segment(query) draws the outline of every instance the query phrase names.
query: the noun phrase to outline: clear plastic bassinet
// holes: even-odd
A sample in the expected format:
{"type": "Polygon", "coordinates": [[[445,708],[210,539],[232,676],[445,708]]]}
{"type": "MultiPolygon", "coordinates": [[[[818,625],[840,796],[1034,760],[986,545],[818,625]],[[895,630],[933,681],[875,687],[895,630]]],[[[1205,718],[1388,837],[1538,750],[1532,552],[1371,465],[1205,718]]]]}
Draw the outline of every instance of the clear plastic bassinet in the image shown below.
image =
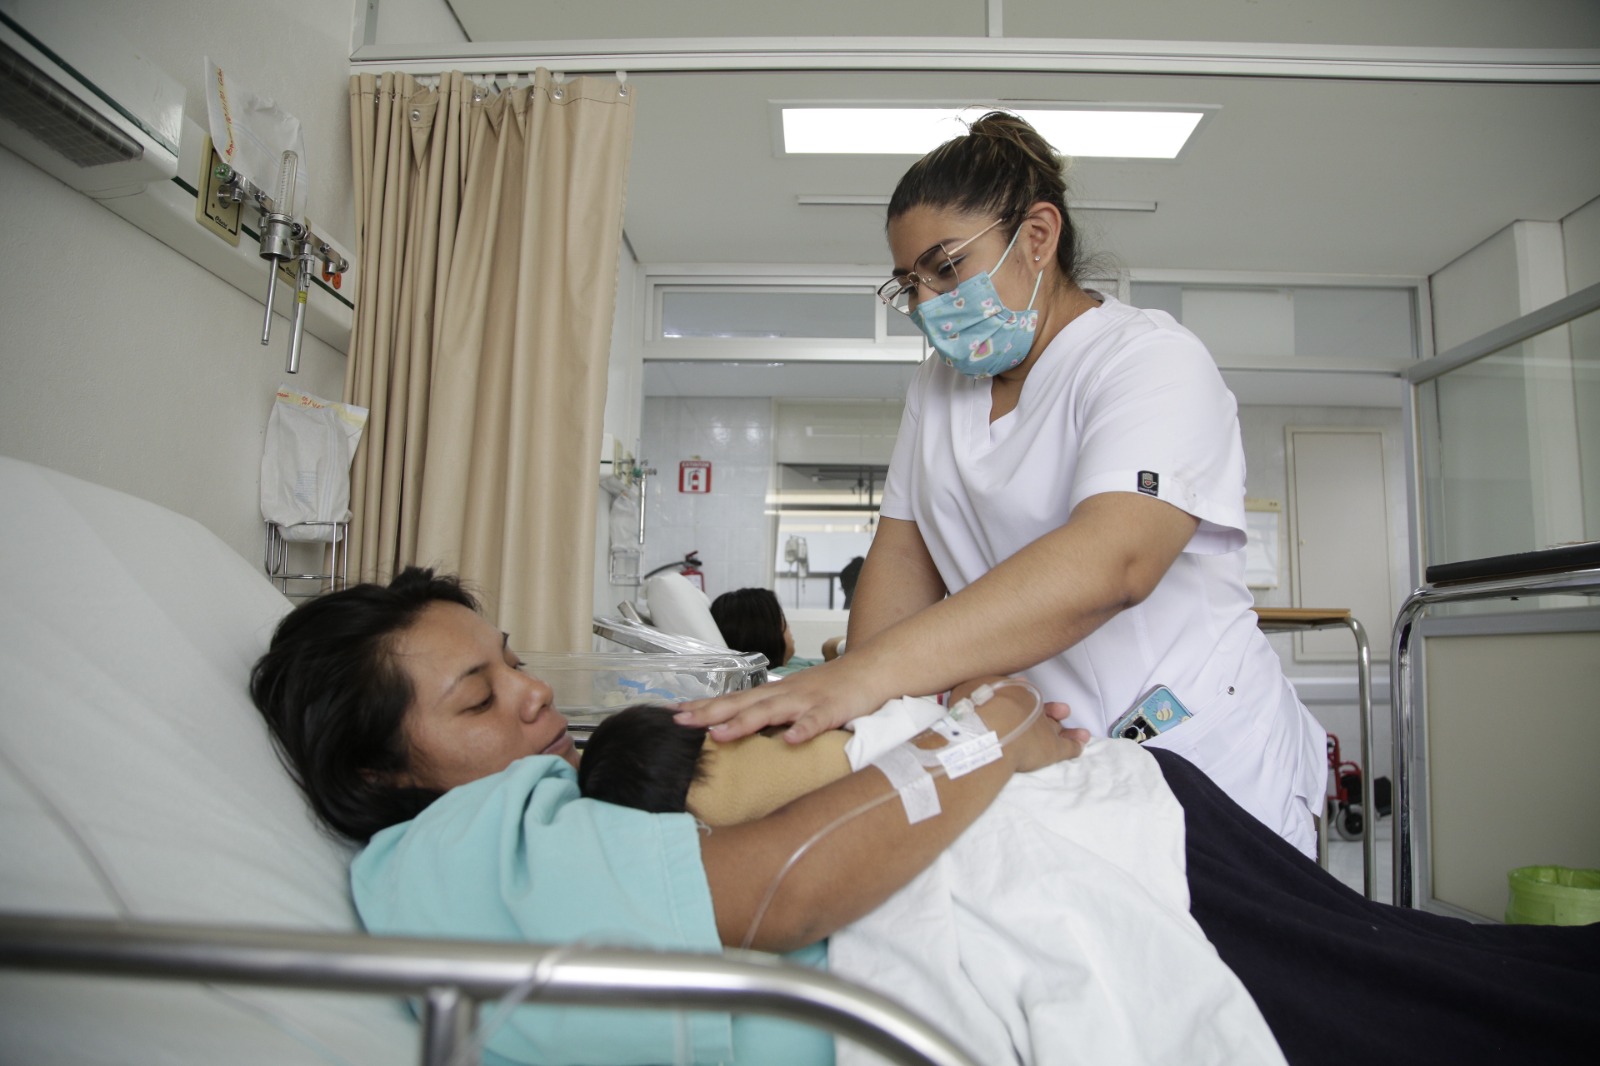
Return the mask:
{"type": "Polygon", "coordinates": [[[766,682],[768,662],[763,655],[738,653],[691,638],[667,633],[636,621],[605,617],[594,619],[595,650],[587,653],[518,652],[528,671],[552,686],[556,707],[567,716],[572,730],[579,742],[607,715],[632,704],[644,702],[678,702],[715,696],[748,688],[766,682]]]}

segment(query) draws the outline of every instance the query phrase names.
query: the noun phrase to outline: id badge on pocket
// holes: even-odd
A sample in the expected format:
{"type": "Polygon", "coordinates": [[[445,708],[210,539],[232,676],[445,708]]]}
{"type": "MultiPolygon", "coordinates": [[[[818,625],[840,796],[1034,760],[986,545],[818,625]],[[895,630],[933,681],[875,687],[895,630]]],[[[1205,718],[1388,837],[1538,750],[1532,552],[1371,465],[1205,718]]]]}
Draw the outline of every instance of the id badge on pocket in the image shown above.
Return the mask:
{"type": "Polygon", "coordinates": [[[1174,728],[1194,716],[1165,685],[1159,685],[1151,690],[1113,724],[1108,732],[1111,737],[1133,740],[1141,744],[1174,728]]]}

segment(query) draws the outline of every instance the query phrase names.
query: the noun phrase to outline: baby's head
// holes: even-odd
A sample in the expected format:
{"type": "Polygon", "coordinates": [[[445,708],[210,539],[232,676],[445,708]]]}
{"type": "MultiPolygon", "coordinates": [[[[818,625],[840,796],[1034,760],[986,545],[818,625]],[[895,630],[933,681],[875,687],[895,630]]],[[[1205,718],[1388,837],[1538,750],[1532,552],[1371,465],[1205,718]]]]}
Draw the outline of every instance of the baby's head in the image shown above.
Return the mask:
{"type": "Polygon", "coordinates": [[[689,812],[709,827],[732,825],[760,818],[801,796],[851,772],[843,731],[828,731],[801,744],[791,744],[781,738],[782,726],[724,743],[707,738],[705,729],[682,727],[674,721],[675,706],[637,705],[618,710],[599,724],[584,748],[577,777],[581,793],[586,797],[655,813],[689,812]]]}
{"type": "Polygon", "coordinates": [[[583,749],[578,772],[578,785],[583,796],[654,813],[685,812],[689,788],[700,775],[700,763],[706,730],[682,726],[674,721],[675,708],[641,703],[618,711],[605,718],[594,730],[583,749]]]}

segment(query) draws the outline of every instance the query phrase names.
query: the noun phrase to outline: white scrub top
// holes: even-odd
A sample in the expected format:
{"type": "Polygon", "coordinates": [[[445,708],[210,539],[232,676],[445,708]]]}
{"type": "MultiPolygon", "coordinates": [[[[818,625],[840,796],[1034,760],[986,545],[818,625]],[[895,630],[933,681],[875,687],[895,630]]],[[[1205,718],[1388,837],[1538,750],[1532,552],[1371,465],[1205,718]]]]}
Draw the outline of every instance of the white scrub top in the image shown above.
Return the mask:
{"type": "Polygon", "coordinates": [[[1149,742],[1178,752],[1203,769],[1244,808],[1310,855],[1316,850],[1310,819],[1323,805],[1327,764],[1325,732],[1300,703],[1254,617],[1244,577],[1244,461],[1235,401],[1202,343],[1164,312],[1140,310],[1103,296],[1103,303],[1070,322],[1040,356],[1025,380],[1016,409],[990,423],[990,380],[967,378],[935,358],[924,361],[910,388],[880,511],[886,517],[914,521],[950,594],[956,593],[1026,545],[1062,525],[1081,501],[1103,492],[1144,492],[1200,519],[1196,533],[1148,599],[1114,617],[1077,645],[1025,672],[1046,698],[1072,707],[1072,723],[1100,735],[1156,685],[1168,686],[1195,717],[1149,742]]]}

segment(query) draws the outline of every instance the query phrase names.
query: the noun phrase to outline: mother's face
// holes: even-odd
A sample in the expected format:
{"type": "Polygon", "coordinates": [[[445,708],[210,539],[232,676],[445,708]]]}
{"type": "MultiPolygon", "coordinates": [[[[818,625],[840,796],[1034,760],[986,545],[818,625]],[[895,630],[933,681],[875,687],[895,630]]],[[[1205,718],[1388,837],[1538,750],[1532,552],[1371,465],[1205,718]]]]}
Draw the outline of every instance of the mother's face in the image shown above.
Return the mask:
{"type": "Polygon", "coordinates": [[[523,672],[504,635],[475,612],[457,603],[432,602],[395,641],[396,661],[411,680],[415,696],[403,722],[413,765],[407,784],[443,791],[501,771],[521,757],[537,754],[557,755],[576,765],[576,751],[567,730],[567,720],[553,707],[553,692],[547,684],[523,672]]]}

